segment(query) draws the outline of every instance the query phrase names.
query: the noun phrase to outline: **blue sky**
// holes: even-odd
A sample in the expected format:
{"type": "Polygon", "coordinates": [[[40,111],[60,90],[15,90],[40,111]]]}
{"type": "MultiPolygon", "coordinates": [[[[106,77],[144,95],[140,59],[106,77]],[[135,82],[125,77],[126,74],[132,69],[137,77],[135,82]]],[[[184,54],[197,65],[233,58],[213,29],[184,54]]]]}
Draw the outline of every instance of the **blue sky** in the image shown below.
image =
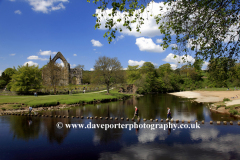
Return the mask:
{"type": "MultiPolygon", "coordinates": [[[[125,69],[129,65],[141,65],[145,62],[152,62],[156,67],[165,63],[170,63],[173,68],[177,68],[178,60],[173,58],[173,52],[170,48],[164,51],[160,46],[163,37],[158,29],[154,19],[148,15],[144,15],[150,19],[144,23],[141,34],[135,31],[131,32],[124,29],[122,33],[117,32],[117,37],[110,45],[103,36],[106,30],[102,27],[96,30],[94,28],[96,19],[92,16],[96,11],[97,5],[87,2],[87,0],[0,0],[0,72],[2,72],[7,68],[15,66],[23,65],[27,62],[31,65],[39,65],[39,68],[48,63],[50,54],[53,58],[56,53],[60,51],[70,64],[73,69],[77,64],[85,65],[85,70],[91,70],[99,56],[117,57],[125,69]]],[[[151,14],[157,14],[160,3],[154,3],[150,5],[151,14]]],[[[193,60],[192,56],[188,56],[189,61],[193,60]]]]}

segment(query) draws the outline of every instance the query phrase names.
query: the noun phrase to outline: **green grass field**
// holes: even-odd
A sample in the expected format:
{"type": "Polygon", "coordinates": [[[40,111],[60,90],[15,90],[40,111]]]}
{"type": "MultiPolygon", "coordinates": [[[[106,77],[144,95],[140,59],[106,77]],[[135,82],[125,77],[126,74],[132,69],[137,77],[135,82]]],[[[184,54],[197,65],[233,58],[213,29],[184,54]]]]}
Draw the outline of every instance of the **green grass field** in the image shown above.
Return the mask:
{"type": "Polygon", "coordinates": [[[83,103],[83,102],[87,103],[95,100],[99,100],[99,101],[107,99],[118,99],[131,95],[122,94],[117,92],[119,91],[116,90],[111,90],[109,95],[106,94],[106,92],[96,93],[87,93],[83,94],[83,93],[68,95],[47,95],[35,97],[36,96],[0,96],[0,105],[7,104],[24,104],[28,106],[36,107],[41,106],[54,106],[58,104],[58,103],[63,104],[70,104],[83,103]]]}

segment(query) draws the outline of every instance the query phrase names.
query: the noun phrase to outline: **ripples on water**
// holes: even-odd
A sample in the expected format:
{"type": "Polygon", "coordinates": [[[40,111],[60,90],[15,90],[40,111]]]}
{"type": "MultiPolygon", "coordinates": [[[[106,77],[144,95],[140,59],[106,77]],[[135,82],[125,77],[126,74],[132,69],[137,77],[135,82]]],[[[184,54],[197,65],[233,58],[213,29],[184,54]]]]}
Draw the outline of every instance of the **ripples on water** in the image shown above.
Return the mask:
{"type": "MultiPolygon", "coordinates": [[[[47,111],[42,114],[78,116],[84,115],[84,119],[75,119],[40,117],[4,116],[0,117],[0,160],[18,159],[132,159],[191,159],[198,160],[217,159],[240,159],[240,150],[239,146],[240,136],[240,126],[236,125],[237,121],[227,115],[221,115],[212,113],[202,104],[196,103],[192,103],[188,100],[169,95],[149,95],[136,99],[130,99],[124,102],[119,102],[109,103],[79,107],[57,111],[47,111]],[[106,131],[103,129],[56,129],[56,122],[70,123],[74,124],[79,123],[87,125],[89,122],[97,124],[110,123],[112,124],[117,123],[132,124],[132,121],[112,120],[90,120],[85,117],[90,116],[127,117],[132,118],[135,104],[139,107],[139,113],[142,118],[165,119],[167,111],[166,106],[171,108],[174,119],[195,120],[206,120],[205,124],[201,124],[199,129],[183,129],[169,130],[157,129],[153,130],[147,129],[133,129],[129,131],[129,129],[109,129],[106,131]],[[234,125],[209,125],[209,120],[234,120],[234,125]]],[[[147,123],[164,123],[162,122],[148,122],[147,123]]],[[[140,124],[145,123],[141,121],[140,124]]]]}

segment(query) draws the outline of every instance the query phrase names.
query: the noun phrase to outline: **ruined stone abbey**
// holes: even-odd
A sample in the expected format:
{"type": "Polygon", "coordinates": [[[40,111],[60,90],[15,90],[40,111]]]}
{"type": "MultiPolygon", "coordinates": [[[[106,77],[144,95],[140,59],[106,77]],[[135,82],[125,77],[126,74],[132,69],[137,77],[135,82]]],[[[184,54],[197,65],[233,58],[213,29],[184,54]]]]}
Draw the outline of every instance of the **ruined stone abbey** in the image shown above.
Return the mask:
{"type": "MultiPolygon", "coordinates": [[[[55,62],[57,61],[55,60],[61,59],[64,65],[63,69],[62,70],[63,74],[61,75],[63,75],[59,83],[59,85],[63,85],[66,86],[64,85],[74,84],[74,85],[78,84],[82,84],[82,69],[76,68],[72,69],[71,70],[70,65],[62,54],[63,53],[59,52],[51,59],[51,55],[50,57],[50,61],[55,62]]],[[[45,78],[47,78],[44,75],[42,76],[45,78]]]]}

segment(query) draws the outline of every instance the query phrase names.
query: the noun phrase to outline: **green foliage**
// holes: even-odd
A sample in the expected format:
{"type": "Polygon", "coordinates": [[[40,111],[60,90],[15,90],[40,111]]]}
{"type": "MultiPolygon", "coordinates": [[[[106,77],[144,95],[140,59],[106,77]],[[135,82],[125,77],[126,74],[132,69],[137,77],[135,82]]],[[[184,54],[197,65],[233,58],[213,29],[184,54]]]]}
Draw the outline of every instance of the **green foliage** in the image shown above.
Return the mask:
{"type": "Polygon", "coordinates": [[[7,83],[6,82],[5,80],[0,80],[0,88],[1,88],[5,87],[7,83]]]}
{"type": "Polygon", "coordinates": [[[208,66],[208,72],[209,78],[208,78],[211,84],[211,87],[218,87],[227,86],[227,80],[232,77],[234,72],[233,72],[235,64],[235,60],[230,59],[225,57],[221,58],[215,59],[210,60],[210,64],[208,66]]]}
{"type": "Polygon", "coordinates": [[[15,105],[12,106],[18,108],[21,107],[23,106],[21,104],[17,104],[15,105]]]}
{"type": "Polygon", "coordinates": [[[140,65],[132,66],[128,65],[127,72],[126,70],[127,74],[127,82],[131,84],[135,82],[135,81],[141,77],[141,75],[138,68],[139,66],[140,65]]]}
{"type": "Polygon", "coordinates": [[[224,98],[223,101],[225,102],[226,101],[230,101],[230,99],[228,98],[224,98]]]}
{"type": "Polygon", "coordinates": [[[4,108],[0,108],[4,111],[7,109],[3,107],[4,108]]]}
{"type": "Polygon", "coordinates": [[[233,115],[237,115],[238,113],[238,111],[234,109],[230,109],[229,112],[229,113],[233,115]]]}
{"type": "Polygon", "coordinates": [[[10,83],[11,89],[11,91],[15,91],[17,92],[24,93],[36,91],[36,90],[41,88],[42,76],[39,68],[35,66],[31,66],[25,65],[27,66],[19,66],[15,74],[12,75],[12,79],[10,83]]]}
{"type": "Polygon", "coordinates": [[[115,84],[124,82],[124,71],[123,73],[121,64],[117,58],[111,58],[104,56],[103,57],[99,57],[94,66],[94,77],[93,82],[97,84],[105,84],[107,88],[107,92],[109,93],[109,89],[115,84]]]}
{"type": "Polygon", "coordinates": [[[229,109],[230,107],[231,106],[226,106],[225,109],[229,109]]]}
{"type": "Polygon", "coordinates": [[[34,108],[39,107],[46,107],[55,106],[59,103],[55,101],[53,101],[42,102],[40,101],[34,101],[36,102],[32,102],[28,103],[28,105],[34,108]]]}
{"type": "Polygon", "coordinates": [[[167,64],[164,64],[160,66],[159,67],[157,71],[159,76],[163,77],[164,76],[172,73],[173,71],[170,64],[169,63],[165,63],[167,64]]]}
{"type": "Polygon", "coordinates": [[[225,107],[226,109],[226,105],[217,105],[216,109],[217,107],[217,109],[221,107],[225,107]]]}
{"type": "MultiPolygon", "coordinates": [[[[219,0],[210,1],[208,0],[200,0],[182,1],[168,0],[162,3],[165,5],[159,8],[163,12],[159,15],[153,15],[159,27],[160,32],[165,35],[162,46],[164,48],[168,48],[173,41],[178,43],[178,47],[172,47],[181,54],[184,52],[188,52],[195,51],[196,57],[200,56],[204,59],[219,57],[229,57],[238,56],[239,50],[239,29],[238,25],[239,19],[239,1],[219,0]],[[190,48],[185,44],[191,42],[190,48]],[[170,36],[174,32],[177,36],[170,36]],[[168,12],[164,12],[167,8],[168,12]]],[[[107,30],[103,37],[107,37],[109,44],[116,36],[116,32],[118,29],[122,33],[122,27],[126,28],[130,31],[134,28],[137,32],[141,32],[141,25],[143,25],[145,21],[142,13],[147,10],[148,13],[150,9],[146,9],[149,5],[150,2],[154,3],[154,0],[117,0],[111,1],[99,0],[95,0],[92,2],[96,4],[99,2],[98,8],[101,12],[92,15],[97,18],[95,28],[100,28],[102,22],[101,19],[105,16],[105,12],[108,8],[112,8],[111,12],[106,19],[105,17],[106,23],[104,25],[107,30]],[[120,17],[119,18],[117,12],[127,13],[120,17]],[[116,27],[120,22],[122,26],[116,27]],[[132,26],[136,27],[132,28],[132,26]]],[[[152,17],[152,14],[148,15],[152,17]]]]}
{"type": "Polygon", "coordinates": [[[7,85],[9,86],[7,88],[9,91],[11,87],[12,86],[8,85],[11,80],[12,79],[12,75],[16,73],[16,69],[13,67],[14,68],[9,68],[5,69],[0,78],[0,88],[2,88],[6,86],[7,85]]]}
{"type": "Polygon", "coordinates": [[[92,77],[94,73],[93,71],[83,71],[82,83],[85,84],[87,83],[90,84],[92,80],[92,77]]]}

